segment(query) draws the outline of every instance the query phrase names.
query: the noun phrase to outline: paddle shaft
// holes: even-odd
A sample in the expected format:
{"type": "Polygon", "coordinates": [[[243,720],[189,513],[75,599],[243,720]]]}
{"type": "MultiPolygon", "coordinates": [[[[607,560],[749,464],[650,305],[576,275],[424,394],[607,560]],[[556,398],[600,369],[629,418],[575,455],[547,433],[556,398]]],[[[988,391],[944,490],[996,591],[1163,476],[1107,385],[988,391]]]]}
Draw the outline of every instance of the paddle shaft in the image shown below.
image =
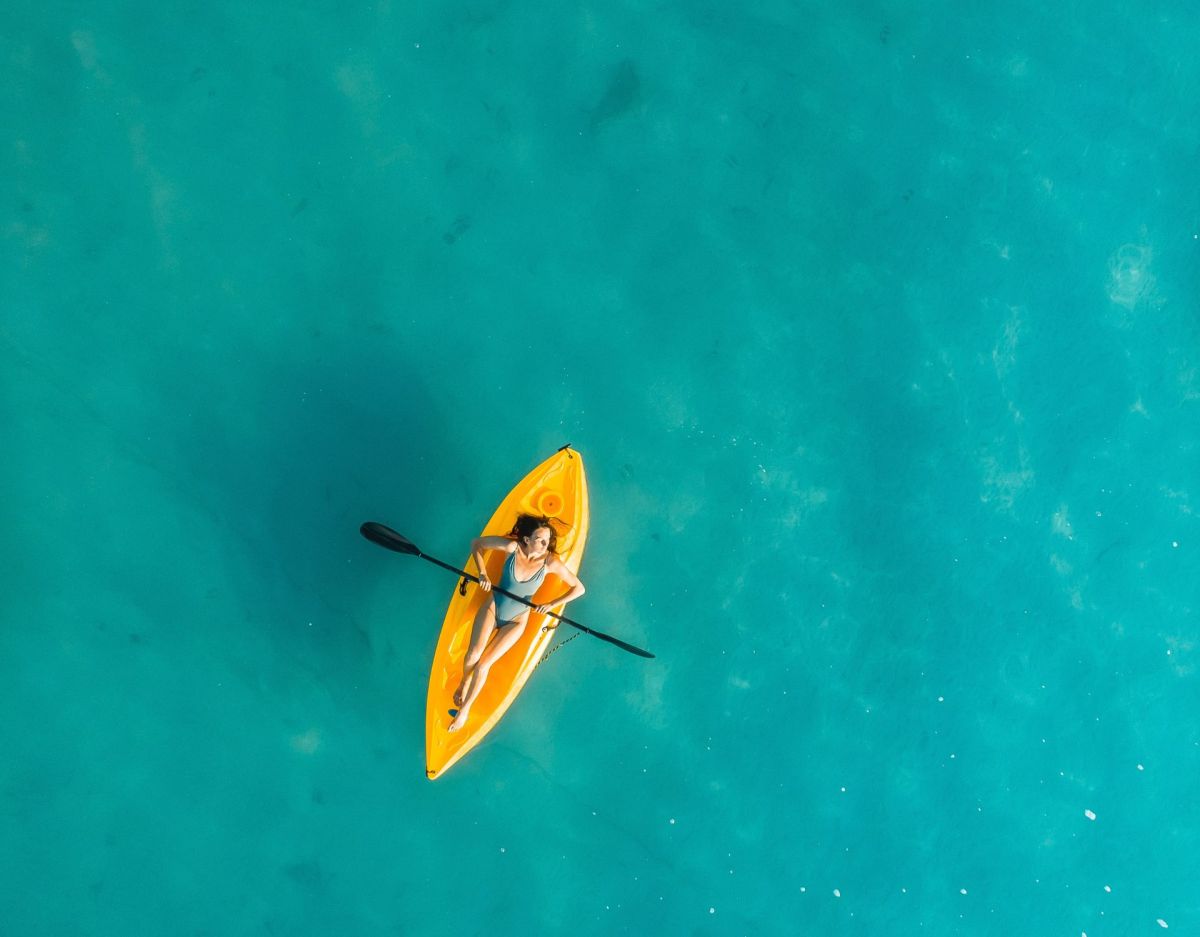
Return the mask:
{"type": "MultiPolygon", "coordinates": [[[[394,552],[417,556],[468,580],[478,583],[479,578],[422,552],[412,541],[388,527],[377,522],[365,522],[360,527],[360,533],[368,540],[394,552]]],[[[549,615],[579,630],[644,658],[655,658],[653,654],[613,637],[582,625],[576,621],[549,611],[549,615]]],[[[494,586],[493,589],[503,595],[531,608],[537,607],[526,598],[494,586]]]]}

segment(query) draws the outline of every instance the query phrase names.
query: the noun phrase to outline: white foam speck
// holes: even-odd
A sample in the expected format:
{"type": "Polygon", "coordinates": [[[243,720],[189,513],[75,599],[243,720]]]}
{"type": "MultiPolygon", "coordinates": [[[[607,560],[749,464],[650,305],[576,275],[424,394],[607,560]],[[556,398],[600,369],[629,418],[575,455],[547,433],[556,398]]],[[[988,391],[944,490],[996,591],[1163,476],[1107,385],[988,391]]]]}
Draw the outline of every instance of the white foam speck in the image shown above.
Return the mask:
{"type": "Polygon", "coordinates": [[[676,822],[675,818],[670,818],[669,823],[673,826],[676,822]]]}
{"type": "Polygon", "coordinates": [[[960,894],[964,895],[968,895],[967,889],[963,888],[960,889],[960,894]]]}
{"type": "Polygon", "coordinates": [[[1144,771],[1144,766],[1140,763],[1136,766],[1138,771],[1144,771]]]}
{"type": "Polygon", "coordinates": [[[1156,921],[1160,927],[1165,929],[1169,927],[1167,923],[1164,919],[1160,918],[1156,921]]]}
{"type": "Polygon", "coordinates": [[[1096,815],[1093,811],[1089,809],[1085,809],[1084,814],[1086,818],[1092,821],[1096,820],[1096,815]]]}
{"type": "Polygon", "coordinates": [[[709,914],[715,914],[715,908],[710,906],[709,910],[709,914]]]}
{"type": "Polygon", "coordinates": [[[834,897],[838,898],[842,897],[839,889],[835,888],[833,892],[834,897]]]}
{"type": "Polygon", "coordinates": [[[1106,884],[1104,887],[1104,891],[1107,893],[1111,893],[1112,889],[1111,890],[1111,886],[1106,884]]]}

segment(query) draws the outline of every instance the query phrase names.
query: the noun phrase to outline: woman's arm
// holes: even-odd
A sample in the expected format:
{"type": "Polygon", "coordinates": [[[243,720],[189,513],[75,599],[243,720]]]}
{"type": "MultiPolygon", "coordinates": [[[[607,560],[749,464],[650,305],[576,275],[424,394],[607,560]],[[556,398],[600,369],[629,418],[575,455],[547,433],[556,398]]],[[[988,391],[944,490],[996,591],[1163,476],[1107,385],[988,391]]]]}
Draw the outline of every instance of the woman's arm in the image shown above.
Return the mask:
{"type": "Polygon", "coordinates": [[[548,571],[557,576],[571,587],[567,593],[547,603],[536,607],[537,612],[544,614],[557,605],[564,605],[583,595],[587,591],[577,575],[556,558],[552,558],[547,563],[548,571]]]}
{"type": "Polygon", "coordinates": [[[479,573],[480,587],[486,592],[491,590],[492,584],[487,574],[483,552],[489,550],[502,549],[509,553],[514,547],[516,542],[506,537],[491,536],[474,538],[471,544],[471,553],[479,573]]]}

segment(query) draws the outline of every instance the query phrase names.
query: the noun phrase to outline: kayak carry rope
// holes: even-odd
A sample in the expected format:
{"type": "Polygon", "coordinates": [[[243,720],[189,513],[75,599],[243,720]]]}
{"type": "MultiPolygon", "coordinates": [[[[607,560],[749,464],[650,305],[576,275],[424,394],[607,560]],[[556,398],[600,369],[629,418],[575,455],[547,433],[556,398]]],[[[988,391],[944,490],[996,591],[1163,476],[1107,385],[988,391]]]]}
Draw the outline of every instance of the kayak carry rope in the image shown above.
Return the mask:
{"type": "MultiPolygon", "coordinates": [[[[417,556],[473,582],[479,582],[478,577],[435,558],[424,553],[412,542],[387,526],[374,522],[364,522],[360,528],[360,532],[365,538],[378,545],[398,553],[417,556]]],[[[601,639],[639,656],[653,659],[655,655],[611,636],[591,629],[577,622],[550,611],[548,615],[570,625],[578,630],[601,639]]],[[[492,591],[497,592],[532,608],[537,608],[534,604],[525,598],[493,585],[492,591]]]]}
{"type": "MultiPolygon", "coordinates": [[[[535,670],[548,660],[551,655],[579,636],[580,632],[576,632],[569,637],[560,642],[545,652],[545,653],[534,668],[535,670]]],[[[544,626],[542,631],[551,630],[549,626],[544,626]]]]}

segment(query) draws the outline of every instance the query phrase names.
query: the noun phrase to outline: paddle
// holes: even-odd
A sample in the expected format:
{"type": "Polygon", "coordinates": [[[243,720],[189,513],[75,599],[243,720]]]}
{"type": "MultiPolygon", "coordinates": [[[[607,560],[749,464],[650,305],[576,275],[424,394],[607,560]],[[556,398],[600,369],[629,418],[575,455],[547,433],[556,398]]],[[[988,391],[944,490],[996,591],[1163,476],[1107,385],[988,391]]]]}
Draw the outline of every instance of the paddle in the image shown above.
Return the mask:
{"type": "MultiPolygon", "coordinates": [[[[384,525],[374,522],[366,522],[360,526],[360,531],[365,538],[378,545],[398,553],[417,556],[477,583],[478,577],[423,553],[415,544],[400,534],[384,525]]],[[[549,611],[548,615],[568,624],[577,629],[642,657],[654,659],[655,655],[611,636],[591,629],[577,622],[549,611]]],[[[526,599],[494,585],[492,590],[533,608],[537,607],[526,599]]]]}

